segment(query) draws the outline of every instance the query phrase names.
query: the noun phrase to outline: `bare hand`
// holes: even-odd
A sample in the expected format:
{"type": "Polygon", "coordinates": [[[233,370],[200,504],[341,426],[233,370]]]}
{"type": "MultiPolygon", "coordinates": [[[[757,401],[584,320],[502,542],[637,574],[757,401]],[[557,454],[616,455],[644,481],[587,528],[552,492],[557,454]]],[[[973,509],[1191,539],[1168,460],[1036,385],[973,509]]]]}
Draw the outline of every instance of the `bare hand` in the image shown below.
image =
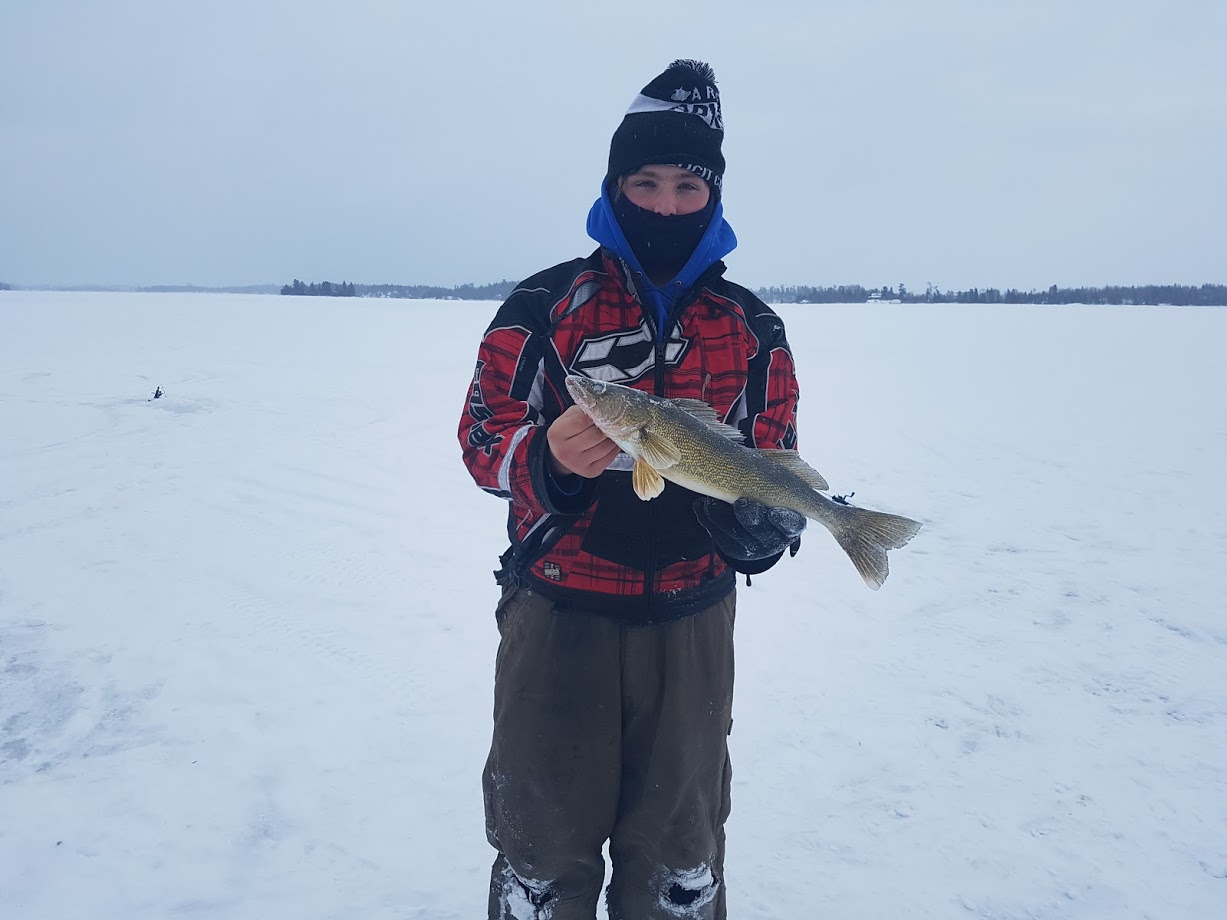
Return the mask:
{"type": "Polygon", "coordinates": [[[571,406],[546,429],[551,462],[556,473],[563,474],[577,474],[585,478],[594,478],[604,471],[618,454],[621,449],[604,434],[578,406],[571,406]]]}

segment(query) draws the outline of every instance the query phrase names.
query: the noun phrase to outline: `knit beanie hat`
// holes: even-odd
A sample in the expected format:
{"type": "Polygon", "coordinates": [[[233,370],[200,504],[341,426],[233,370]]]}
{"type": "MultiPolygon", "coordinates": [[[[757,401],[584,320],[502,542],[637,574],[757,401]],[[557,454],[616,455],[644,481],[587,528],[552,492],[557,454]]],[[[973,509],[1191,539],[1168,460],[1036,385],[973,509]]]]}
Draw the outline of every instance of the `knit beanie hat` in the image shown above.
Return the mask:
{"type": "Polygon", "coordinates": [[[612,138],[606,180],[612,181],[647,164],[655,163],[678,166],[689,170],[705,180],[718,194],[726,164],[720,148],[724,135],[720,100],[713,70],[707,63],[680,58],[643,88],[634,100],[612,138]]]}

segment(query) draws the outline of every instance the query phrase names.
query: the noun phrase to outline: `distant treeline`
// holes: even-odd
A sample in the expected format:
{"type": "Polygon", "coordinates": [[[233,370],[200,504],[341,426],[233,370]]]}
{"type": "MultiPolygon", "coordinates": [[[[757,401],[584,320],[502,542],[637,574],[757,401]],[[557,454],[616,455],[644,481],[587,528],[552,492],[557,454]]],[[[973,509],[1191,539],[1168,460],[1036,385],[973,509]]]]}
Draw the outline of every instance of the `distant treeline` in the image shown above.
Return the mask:
{"type": "Polygon", "coordinates": [[[318,296],[348,296],[423,299],[500,300],[507,298],[517,283],[507,280],[483,285],[465,284],[452,287],[387,284],[371,285],[324,281],[318,284],[306,284],[295,278],[292,283],[281,287],[281,295],[318,296]]]}
{"type": "Polygon", "coordinates": [[[335,283],[328,281],[319,283],[305,284],[298,279],[294,279],[292,283],[282,287],[280,293],[284,295],[311,296],[338,296],[343,297],[364,296],[357,293],[357,286],[348,282],[335,283]]]}
{"type": "Polygon", "coordinates": [[[0,290],[11,290],[11,286],[8,284],[0,281],[0,290]]]}
{"type": "Polygon", "coordinates": [[[868,289],[858,285],[823,287],[800,286],[759,288],[756,293],[764,300],[773,303],[855,303],[872,301],[911,303],[976,303],[1145,305],[1216,306],[1227,305],[1227,285],[1205,284],[1200,286],[1158,285],[1063,288],[1053,285],[1045,291],[989,288],[958,291],[943,291],[929,284],[924,292],[911,292],[901,283],[896,290],[888,287],[868,289]]]}
{"type": "MultiPolygon", "coordinates": [[[[882,302],[918,303],[1159,305],[1212,306],[1227,305],[1227,285],[1205,284],[1200,286],[1156,285],[1062,288],[1055,285],[1043,291],[993,288],[944,291],[929,284],[923,292],[911,291],[901,284],[896,288],[867,288],[860,285],[818,286],[772,286],[757,289],[756,294],[768,303],[849,303],[882,302]]],[[[282,295],[481,300],[503,300],[510,294],[516,283],[508,280],[482,285],[467,284],[451,287],[394,284],[372,285],[325,281],[307,284],[297,279],[281,288],[282,295]]]]}

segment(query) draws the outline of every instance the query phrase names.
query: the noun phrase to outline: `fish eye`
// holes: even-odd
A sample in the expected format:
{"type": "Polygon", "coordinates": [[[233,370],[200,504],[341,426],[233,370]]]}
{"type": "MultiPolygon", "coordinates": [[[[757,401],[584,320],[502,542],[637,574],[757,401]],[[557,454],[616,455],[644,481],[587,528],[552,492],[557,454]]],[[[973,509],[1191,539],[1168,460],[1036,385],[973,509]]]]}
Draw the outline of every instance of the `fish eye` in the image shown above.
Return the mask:
{"type": "Polygon", "coordinates": [[[604,394],[607,389],[607,382],[598,380],[592,382],[592,391],[598,395],[604,394]]]}

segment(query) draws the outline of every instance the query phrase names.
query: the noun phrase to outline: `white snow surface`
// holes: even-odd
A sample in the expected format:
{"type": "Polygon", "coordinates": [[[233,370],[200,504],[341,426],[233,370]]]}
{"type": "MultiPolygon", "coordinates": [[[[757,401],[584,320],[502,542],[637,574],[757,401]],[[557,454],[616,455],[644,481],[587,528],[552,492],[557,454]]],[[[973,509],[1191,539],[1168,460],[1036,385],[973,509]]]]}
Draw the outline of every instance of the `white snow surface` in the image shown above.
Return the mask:
{"type": "MultiPolygon", "coordinates": [[[[480,781],[491,722],[496,555],[505,547],[505,504],[477,489],[461,463],[455,431],[490,303],[321,299],[259,296],[7,292],[0,294],[0,917],[21,920],[188,918],[446,920],[484,916],[491,851],[484,837],[480,781]]],[[[923,519],[926,529],[891,557],[892,575],[880,593],[868,591],[831,537],[811,524],[801,554],[739,589],[733,812],[728,827],[728,899],[733,920],[826,917],[1207,920],[1227,916],[1227,362],[1227,310],[1129,307],[780,306],[798,362],[802,455],[854,502],[923,519]]]]}

